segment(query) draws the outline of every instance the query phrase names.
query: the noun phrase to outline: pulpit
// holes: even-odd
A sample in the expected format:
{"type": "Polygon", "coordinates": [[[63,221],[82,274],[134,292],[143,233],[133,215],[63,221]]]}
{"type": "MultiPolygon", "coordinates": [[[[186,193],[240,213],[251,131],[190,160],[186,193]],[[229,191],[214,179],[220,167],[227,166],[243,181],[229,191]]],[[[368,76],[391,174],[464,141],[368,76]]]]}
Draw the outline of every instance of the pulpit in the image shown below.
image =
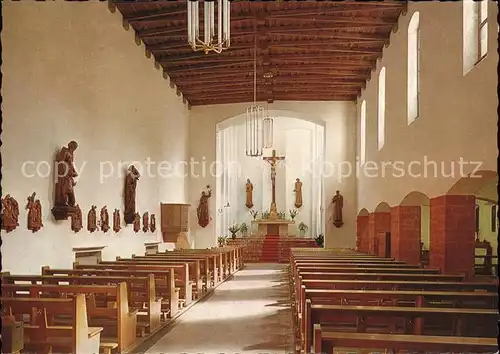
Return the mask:
{"type": "Polygon", "coordinates": [[[252,221],[252,224],[257,224],[258,228],[258,233],[264,235],[289,235],[289,225],[296,223],[290,220],[272,219],[261,219],[252,221]]]}

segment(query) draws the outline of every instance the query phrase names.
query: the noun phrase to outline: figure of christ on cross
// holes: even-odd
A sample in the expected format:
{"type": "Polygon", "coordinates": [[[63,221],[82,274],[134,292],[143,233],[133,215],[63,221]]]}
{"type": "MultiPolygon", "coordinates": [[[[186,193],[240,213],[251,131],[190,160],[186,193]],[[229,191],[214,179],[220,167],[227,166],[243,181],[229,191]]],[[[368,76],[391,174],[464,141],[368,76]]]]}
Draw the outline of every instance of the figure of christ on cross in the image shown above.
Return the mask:
{"type": "Polygon", "coordinates": [[[263,157],[263,159],[269,163],[270,163],[271,167],[271,171],[272,193],[272,199],[270,209],[270,218],[272,219],[276,219],[278,214],[277,213],[275,194],[275,188],[276,168],[277,162],[286,158],[284,156],[280,157],[276,157],[276,150],[272,150],[272,156],[270,157],[263,157]]]}

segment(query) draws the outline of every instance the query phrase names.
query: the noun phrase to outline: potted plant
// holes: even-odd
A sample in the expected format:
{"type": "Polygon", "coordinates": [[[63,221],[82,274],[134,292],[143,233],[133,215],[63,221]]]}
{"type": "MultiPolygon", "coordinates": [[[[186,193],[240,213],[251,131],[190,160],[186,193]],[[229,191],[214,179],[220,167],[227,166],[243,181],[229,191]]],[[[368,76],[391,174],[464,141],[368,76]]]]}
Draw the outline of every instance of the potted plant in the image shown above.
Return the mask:
{"type": "Polygon", "coordinates": [[[242,223],[240,227],[240,231],[242,235],[242,237],[246,237],[247,236],[248,228],[247,224],[246,223],[242,223]]]}
{"type": "Polygon", "coordinates": [[[289,214],[291,218],[292,222],[298,213],[298,210],[296,209],[292,209],[294,210],[289,210],[289,214]]]}
{"type": "Polygon", "coordinates": [[[252,209],[252,210],[249,211],[250,215],[252,215],[254,221],[257,217],[258,213],[258,212],[252,209]]]}
{"type": "Polygon", "coordinates": [[[231,233],[231,237],[233,240],[236,239],[236,235],[239,230],[240,230],[240,226],[237,224],[235,224],[228,228],[229,233],[230,231],[231,233]]]}
{"type": "Polygon", "coordinates": [[[324,245],[324,235],[322,234],[319,235],[314,238],[316,242],[316,243],[319,247],[323,247],[324,245]]]}
{"type": "Polygon", "coordinates": [[[221,247],[225,246],[227,240],[225,236],[219,236],[218,239],[218,246],[221,247]]]}
{"type": "Polygon", "coordinates": [[[306,231],[308,230],[308,226],[303,222],[301,222],[298,227],[300,231],[300,236],[304,236],[306,231]]]}

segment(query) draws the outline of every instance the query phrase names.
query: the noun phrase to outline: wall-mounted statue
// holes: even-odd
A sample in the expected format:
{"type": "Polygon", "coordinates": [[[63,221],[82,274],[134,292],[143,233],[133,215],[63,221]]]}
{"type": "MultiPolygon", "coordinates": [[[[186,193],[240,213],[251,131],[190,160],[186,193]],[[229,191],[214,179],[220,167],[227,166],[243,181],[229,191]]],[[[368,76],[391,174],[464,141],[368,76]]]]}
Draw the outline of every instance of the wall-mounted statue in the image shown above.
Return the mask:
{"type": "Polygon", "coordinates": [[[339,228],[344,224],[342,218],[343,198],[343,197],[337,189],[336,194],[332,199],[333,209],[333,214],[332,216],[333,220],[333,224],[338,228],[339,228]]]}
{"type": "Polygon", "coordinates": [[[143,215],[143,226],[142,228],[143,232],[147,232],[149,228],[149,213],[147,212],[146,211],[143,215]]]}
{"type": "Polygon", "coordinates": [[[35,200],[36,192],[33,192],[33,194],[27,198],[27,204],[25,209],[28,210],[28,221],[27,219],[28,229],[33,232],[37,232],[43,226],[42,219],[42,211],[41,204],[39,199],[35,200]]]}
{"type": "Polygon", "coordinates": [[[19,225],[18,221],[19,213],[19,209],[18,202],[8,193],[1,201],[2,207],[1,224],[2,222],[1,228],[7,232],[13,231],[19,225]]]}
{"type": "Polygon", "coordinates": [[[78,175],[73,163],[74,155],[75,150],[79,147],[75,141],[71,141],[67,147],[61,148],[56,158],[56,166],[55,173],[57,173],[57,180],[55,188],[55,203],[52,212],[56,220],[66,220],[68,217],[77,212],[75,205],[76,204],[74,191],[74,187],[76,184],[75,179],[78,175]]]}
{"type": "Polygon", "coordinates": [[[245,206],[250,209],[253,207],[253,185],[250,180],[251,179],[247,179],[246,186],[246,201],[245,206]]]}
{"type": "Polygon", "coordinates": [[[118,232],[121,230],[120,219],[120,211],[119,209],[115,209],[113,213],[113,228],[114,232],[118,232]]]}
{"type": "Polygon", "coordinates": [[[82,212],[78,204],[76,206],[77,212],[71,215],[71,229],[76,233],[80,231],[83,227],[82,212]]]}
{"type": "Polygon", "coordinates": [[[300,208],[303,204],[302,191],[302,183],[299,178],[296,178],[295,186],[294,190],[295,194],[295,206],[296,208],[300,208]]]}
{"type": "Polygon", "coordinates": [[[209,223],[211,218],[210,217],[208,205],[208,201],[211,196],[211,190],[209,185],[207,185],[207,192],[203,191],[202,192],[197,210],[198,224],[202,227],[206,227],[209,223]]]}
{"type": "Polygon", "coordinates": [[[87,230],[92,233],[93,232],[97,230],[97,221],[96,208],[98,208],[94,205],[92,205],[91,208],[88,213],[87,220],[87,230]]]}
{"type": "Polygon", "coordinates": [[[140,178],[140,174],[133,164],[128,169],[127,174],[125,179],[124,202],[125,204],[124,217],[126,224],[133,224],[134,220],[136,204],[136,192],[137,182],[140,178]]]}
{"type": "Polygon", "coordinates": [[[155,232],[156,228],[156,223],[155,214],[151,214],[150,223],[150,230],[153,234],[155,232]]]}
{"type": "Polygon", "coordinates": [[[133,228],[136,233],[140,231],[140,215],[139,213],[135,213],[134,215],[133,228]]]}
{"type": "Polygon", "coordinates": [[[105,233],[109,230],[110,226],[109,225],[109,215],[107,210],[107,206],[105,206],[101,209],[100,214],[100,222],[101,230],[105,233]]]}

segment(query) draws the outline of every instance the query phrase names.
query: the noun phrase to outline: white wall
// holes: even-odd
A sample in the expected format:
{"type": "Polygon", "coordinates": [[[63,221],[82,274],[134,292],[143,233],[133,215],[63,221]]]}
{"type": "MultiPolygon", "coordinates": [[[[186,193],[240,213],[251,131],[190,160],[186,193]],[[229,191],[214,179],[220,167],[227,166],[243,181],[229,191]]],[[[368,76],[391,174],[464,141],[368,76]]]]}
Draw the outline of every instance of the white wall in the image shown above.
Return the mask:
{"type": "MultiPolygon", "coordinates": [[[[481,163],[480,170],[496,170],[497,148],[497,78],[496,69],[498,60],[497,47],[497,5],[490,1],[489,12],[489,47],[487,56],[464,77],[462,57],[462,2],[408,2],[408,15],[399,17],[398,32],[391,34],[391,43],[383,52],[383,57],[379,62],[358,102],[358,108],[364,99],[367,103],[367,124],[366,159],[375,163],[381,168],[383,162],[403,161],[406,167],[412,161],[420,161],[422,168],[414,164],[412,172],[417,178],[407,175],[401,178],[392,177],[392,170],[388,167],[386,177],[382,179],[380,168],[378,178],[370,178],[361,173],[358,186],[358,209],[367,208],[371,213],[379,203],[385,201],[391,206],[399,204],[407,194],[413,191],[419,191],[431,198],[443,194],[460,178],[458,163],[462,157],[464,161],[477,161],[481,163]],[[420,114],[416,121],[407,126],[407,74],[407,30],[410,19],[414,11],[420,11],[421,74],[420,79],[420,114]],[[377,113],[378,75],[382,66],[386,66],[386,134],[385,145],[379,152],[377,148],[377,113]],[[441,174],[439,165],[438,176],[434,178],[433,165],[428,166],[428,178],[423,177],[425,161],[443,162],[447,174],[450,170],[451,163],[455,161],[455,174],[447,178],[441,174]]],[[[464,165],[464,173],[474,172],[475,165],[464,165]]],[[[357,153],[359,157],[360,136],[358,128],[357,153]]],[[[370,170],[367,175],[373,175],[376,171],[370,170]]],[[[359,122],[359,113],[355,121],[359,122]]]]}
{"type": "Polygon", "coordinates": [[[106,245],[103,253],[104,259],[144,252],[144,241],[160,240],[159,202],[186,202],[187,180],[184,176],[159,177],[155,170],[158,164],[152,166],[151,177],[144,170],[137,188],[137,211],[157,214],[157,230],[155,234],[134,233],[131,226],[122,225],[120,233],[86,232],[88,210],[91,205],[107,206],[111,218],[114,208],[120,208],[123,220],[123,177],[108,177],[100,184],[99,171],[101,162],[108,161],[116,167],[121,161],[137,161],[144,164],[147,158],[157,162],[163,160],[176,163],[187,159],[188,110],[153,64],[152,59],[145,58],[144,47],[135,46],[133,32],[123,30],[121,13],[110,14],[106,2],[5,2],[3,11],[3,118],[2,151],[3,175],[2,186],[4,195],[9,193],[16,198],[20,206],[19,227],[11,233],[2,233],[3,269],[16,273],[39,273],[42,265],[68,268],[73,261],[72,247],[106,245]],[[78,141],[79,147],[75,154],[75,164],[78,169],[85,163],[75,190],[77,202],[83,210],[84,229],[75,235],[70,229],[70,221],[54,221],[51,212],[54,188],[53,175],[45,177],[24,177],[21,169],[24,161],[46,161],[52,164],[55,152],[72,140],[78,141]],[[26,199],[34,190],[42,202],[44,227],[35,234],[26,229],[26,199]]]}
{"type": "MultiPolygon", "coordinates": [[[[269,115],[274,116],[296,118],[320,122],[325,125],[325,161],[337,168],[347,162],[352,165],[355,160],[355,142],[356,138],[355,105],[350,102],[293,102],[280,101],[269,105],[269,115]]],[[[193,107],[190,112],[190,153],[194,161],[204,161],[207,167],[214,163],[216,156],[216,125],[224,120],[244,114],[247,104],[231,104],[193,107]]],[[[331,212],[330,201],[338,188],[344,196],[344,219],[345,225],[341,228],[336,228],[329,222],[326,227],[325,242],[326,247],[355,247],[356,191],[356,182],[354,173],[344,178],[336,171],[330,171],[330,176],[325,179],[324,205],[328,207],[326,219],[331,212]]],[[[207,247],[216,245],[215,219],[206,228],[202,228],[197,225],[195,208],[193,208],[191,218],[191,232],[194,237],[196,247],[207,247]]],[[[202,167],[199,165],[193,169],[198,176],[192,176],[190,182],[190,189],[189,202],[197,207],[201,191],[207,185],[216,186],[216,178],[207,174],[201,175],[202,167]]],[[[216,215],[216,201],[212,196],[209,206],[212,215],[216,215]]],[[[266,170],[263,176],[268,175],[266,170]]]]}

